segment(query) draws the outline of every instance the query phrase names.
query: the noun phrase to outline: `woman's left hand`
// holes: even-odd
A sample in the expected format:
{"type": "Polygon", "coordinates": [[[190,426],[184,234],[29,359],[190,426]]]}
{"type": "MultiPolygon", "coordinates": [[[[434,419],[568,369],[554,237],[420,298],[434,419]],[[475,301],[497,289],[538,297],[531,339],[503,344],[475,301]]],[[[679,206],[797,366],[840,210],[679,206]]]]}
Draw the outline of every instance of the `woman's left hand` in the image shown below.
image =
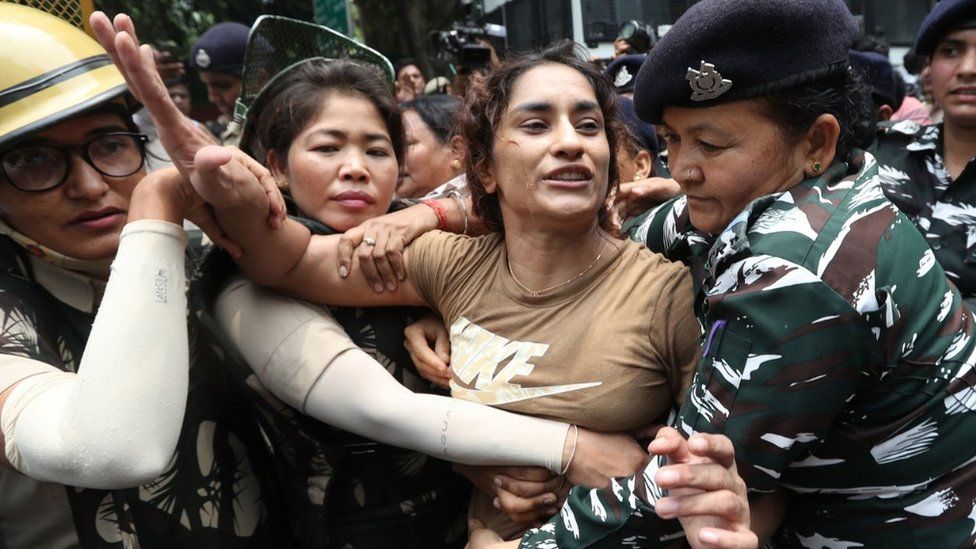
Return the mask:
{"type": "Polygon", "coordinates": [[[436,214],[429,206],[417,205],[412,207],[367,220],[360,225],[346,231],[342,236],[338,245],[338,269],[340,276],[344,278],[351,273],[353,266],[353,257],[358,258],[360,267],[369,284],[378,294],[385,290],[396,291],[399,281],[405,280],[407,276],[406,268],[403,259],[403,251],[409,243],[422,234],[438,227],[438,219],[436,214]]]}

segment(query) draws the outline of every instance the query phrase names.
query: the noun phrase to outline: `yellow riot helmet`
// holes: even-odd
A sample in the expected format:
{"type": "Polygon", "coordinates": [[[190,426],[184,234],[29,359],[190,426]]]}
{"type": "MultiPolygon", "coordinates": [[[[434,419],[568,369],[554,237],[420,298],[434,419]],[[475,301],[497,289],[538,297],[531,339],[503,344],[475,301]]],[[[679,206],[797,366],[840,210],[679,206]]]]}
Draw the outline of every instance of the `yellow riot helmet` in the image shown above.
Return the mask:
{"type": "Polygon", "coordinates": [[[107,101],[128,94],[124,79],[104,49],[93,39],[80,29],[54,16],[39,10],[7,2],[0,2],[0,73],[0,146],[27,135],[44,129],[107,101]]]}

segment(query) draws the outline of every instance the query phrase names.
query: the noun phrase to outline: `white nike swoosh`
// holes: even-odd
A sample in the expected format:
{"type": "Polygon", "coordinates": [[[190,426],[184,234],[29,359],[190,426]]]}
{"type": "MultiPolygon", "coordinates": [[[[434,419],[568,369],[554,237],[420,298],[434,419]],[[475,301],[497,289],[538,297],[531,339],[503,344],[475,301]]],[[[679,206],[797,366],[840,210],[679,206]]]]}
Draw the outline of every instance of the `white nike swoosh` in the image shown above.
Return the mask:
{"type": "Polygon", "coordinates": [[[499,405],[547,396],[580,390],[601,385],[603,382],[593,382],[542,387],[507,387],[495,390],[488,390],[470,389],[457,384],[453,379],[450,384],[453,397],[488,405],[499,405]]]}

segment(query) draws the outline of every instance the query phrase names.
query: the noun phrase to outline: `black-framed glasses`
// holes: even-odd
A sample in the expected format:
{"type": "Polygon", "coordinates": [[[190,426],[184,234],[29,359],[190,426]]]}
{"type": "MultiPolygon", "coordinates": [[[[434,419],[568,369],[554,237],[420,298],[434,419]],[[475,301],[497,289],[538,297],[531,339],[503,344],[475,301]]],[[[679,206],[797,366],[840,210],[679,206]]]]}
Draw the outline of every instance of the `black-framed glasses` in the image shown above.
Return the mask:
{"type": "Polygon", "coordinates": [[[0,155],[0,169],[7,181],[17,189],[27,192],[42,192],[58,187],[66,181],[70,172],[71,160],[70,156],[75,150],[80,153],[81,158],[101,174],[110,177],[126,177],[134,174],[142,168],[145,160],[145,147],[149,137],[143,134],[127,132],[112,132],[99,135],[80,145],[68,146],[40,145],[27,145],[4,151],[0,155]]]}

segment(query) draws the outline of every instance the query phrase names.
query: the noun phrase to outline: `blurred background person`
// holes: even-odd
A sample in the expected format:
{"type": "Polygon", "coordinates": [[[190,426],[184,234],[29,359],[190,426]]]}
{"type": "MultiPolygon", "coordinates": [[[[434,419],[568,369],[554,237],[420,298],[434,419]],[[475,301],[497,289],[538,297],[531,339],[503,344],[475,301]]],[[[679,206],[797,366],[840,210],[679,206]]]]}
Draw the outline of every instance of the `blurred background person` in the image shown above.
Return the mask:
{"type": "Polygon", "coordinates": [[[407,148],[403,170],[396,189],[398,198],[420,198],[434,191],[440,186],[457,177],[463,172],[463,139],[458,135],[457,122],[462,103],[459,98],[447,95],[420,96],[402,105],[407,148]]]}
{"type": "Polygon", "coordinates": [[[215,123],[207,122],[207,126],[213,134],[219,136],[224,145],[237,145],[240,140],[240,126],[233,122],[234,107],[241,90],[241,76],[249,28],[241,23],[231,22],[223,22],[210,27],[192,46],[190,52],[190,66],[197,71],[207,90],[208,100],[218,108],[220,115],[215,123]]]}
{"type": "Polygon", "coordinates": [[[411,58],[406,58],[399,61],[395,68],[395,93],[397,101],[401,103],[411,100],[423,94],[426,80],[416,61],[411,58]]]}

